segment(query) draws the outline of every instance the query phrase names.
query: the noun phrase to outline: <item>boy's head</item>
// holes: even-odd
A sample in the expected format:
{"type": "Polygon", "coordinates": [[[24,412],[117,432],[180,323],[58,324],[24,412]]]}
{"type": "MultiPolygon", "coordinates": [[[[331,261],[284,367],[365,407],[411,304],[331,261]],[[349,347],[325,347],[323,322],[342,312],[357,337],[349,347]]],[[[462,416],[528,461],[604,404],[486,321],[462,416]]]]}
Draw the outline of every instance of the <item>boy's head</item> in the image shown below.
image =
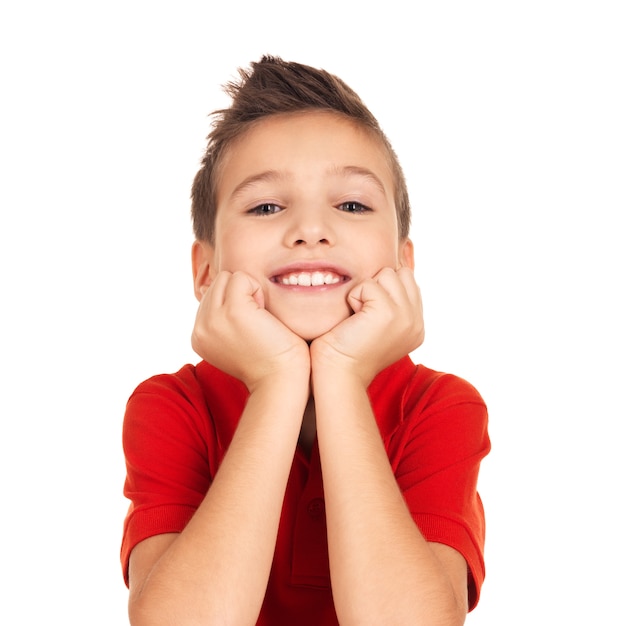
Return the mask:
{"type": "Polygon", "coordinates": [[[212,283],[221,272],[246,274],[254,283],[257,302],[291,330],[308,341],[324,334],[353,314],[350,296],[354,289],[376,276],[384,268],[413,267],[413,245],[408,237],[409,209],[405,183],[397,160],[378,124],[356,95],[344,83],[324,72],[266,57],[250,73],[242,72],[242,84],[228,87],[234,100],[232,107],[218,113],[205,158],[193,185],[193,212],[196,241],[191,252],[196,298],[202,299],[203,288],[212,283]]]}
{"type": "Polygon", "coordinates": [[[388,158],[394,181],[394,198],[400,239],[408,238],[410,222],[410,207],[405,179],[397,157],[376,119],[363,103],[357,94],[340,79],[323,70],[265,55],[259,62],[253,63],[250,70],[240,70],[241,81],[228,83],[224,89],[232,98],[232,104],[229,108],[214,112],[213,128],[208,137],[208,146],[200,169],[195,177],[192,188],[192,214],[194,233],[197,241],[214,242],[218,187],[223,159],[230,146],[257,122],[279,114],[313,111],[328,111],[345,116],[360,126],[380,142],[388,158]]]}

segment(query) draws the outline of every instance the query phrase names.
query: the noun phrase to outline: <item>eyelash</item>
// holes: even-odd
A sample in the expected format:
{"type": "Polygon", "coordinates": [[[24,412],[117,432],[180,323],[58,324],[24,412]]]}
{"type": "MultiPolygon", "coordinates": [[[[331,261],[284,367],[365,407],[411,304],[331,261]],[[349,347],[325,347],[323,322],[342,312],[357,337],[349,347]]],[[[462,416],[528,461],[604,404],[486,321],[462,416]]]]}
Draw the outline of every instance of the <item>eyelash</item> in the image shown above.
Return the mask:
{"type": "Polygon", "coordinates": [[[367,212],[371,212],[372,210],[371,208],[357,201],[347,201],[340,204],[337,208],[343,211],[354,214],[363,214],[367,212]],[[348,209],[347,206],[352,206],[352,209],[348,209]]]}
{"type": "MultiPolygon", "coordinates": [[[[353,214],[362,214],[373,211],[371,208],[357,201],[347,201],[338,205],[336,208],[342,211],[353,214]]],[[[276,204],[272,203],[263,203],[247,211],[249,214],[261,216],[268,216],[273,215],[283,210],[283,208],[276,204]]]]}
{"type": "Polygon", "coordinates": [[[274,214],[279,212],[283,208],[278,205],[273,203],[263,203],[249,210],[248,213],[253,215],[264,216],[274,215],[274,214]]]}

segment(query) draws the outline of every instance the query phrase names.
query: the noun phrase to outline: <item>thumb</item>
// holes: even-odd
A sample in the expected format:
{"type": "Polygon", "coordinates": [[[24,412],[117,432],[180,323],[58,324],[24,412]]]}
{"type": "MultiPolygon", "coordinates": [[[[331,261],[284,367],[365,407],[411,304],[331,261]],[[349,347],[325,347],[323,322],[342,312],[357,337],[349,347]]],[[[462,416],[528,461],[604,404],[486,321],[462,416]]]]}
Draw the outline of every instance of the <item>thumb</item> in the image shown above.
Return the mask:
{"type": "Polygon", "coordinates": [[[247,294],[252,298],[259,308],[265,308],[265,303],[264,294],[262,289],[260,283],[251,276],[242,272],[236,272],[237,276],[241,275],[247,279],[246,290],[247,294]]]}
{"type": "Polygon", "coordinates": [[[253,299],[257,304],[261,308],[265,308],[264,294],[260,284],[256,283],[256,281],[253,281],[254,286],[254,290],[251,295],[253,299]]]}
{"type": "Polygon", "coordinates": [[[368,299],[367,292],[367,283],[372,281],[365,280],[357,285],[348,293],[347,300],[350,307],[355,313],[360,312],[363,308],[368,299]]]}

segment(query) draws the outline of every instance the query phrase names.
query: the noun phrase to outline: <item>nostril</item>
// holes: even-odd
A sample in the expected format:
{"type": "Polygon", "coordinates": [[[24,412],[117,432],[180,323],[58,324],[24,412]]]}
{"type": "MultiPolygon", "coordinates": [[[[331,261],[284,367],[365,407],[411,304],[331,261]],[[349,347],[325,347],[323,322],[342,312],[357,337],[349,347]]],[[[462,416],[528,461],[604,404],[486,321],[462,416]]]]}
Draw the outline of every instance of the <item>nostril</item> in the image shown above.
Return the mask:
{"type": "MultiPolygon", "coordinates": [[[[301,239],[299,239],[294,241],[293,245],[298,246],[304,245],[308,245],[307,240],[301,239]]],[[[317,241],[317,244],[329,245],[330,243],[328,239],[326,238],[322,238],[317,241]]]]}

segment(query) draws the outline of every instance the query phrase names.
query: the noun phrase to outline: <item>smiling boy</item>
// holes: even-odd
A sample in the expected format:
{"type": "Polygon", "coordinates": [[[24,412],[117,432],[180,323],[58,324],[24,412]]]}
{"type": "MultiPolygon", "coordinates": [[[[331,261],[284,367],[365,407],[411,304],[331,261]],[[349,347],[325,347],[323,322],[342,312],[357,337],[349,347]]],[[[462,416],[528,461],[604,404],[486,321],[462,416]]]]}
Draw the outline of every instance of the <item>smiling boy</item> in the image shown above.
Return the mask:
{"type": "Polygon", "coordinates": [[[480,461],[489,450],[486,409],[478,393],[464,380],[414,365],[408,356],[424,339],[420,293],[413,277],[413,247],[408,237],[409,209],[405,183],[396,156],[377,123],[353,91],[327,72],[266,56],[228,87],[233,106],[217,113],[207,150],[192,190],[194,229],[192,260],[195,293],[200,303],[191,342],[202,361],[171,375],[157,376],[141,384],[129,400],[123,428],[127,470],[125,492],[131,503],[124,530],[122,561],[130,591],[129,612],[132,624],[259,624],[263,625],[398,624],[457,625],[476,604],[483,578],[484,519],[476,484],[480,461]]]}

